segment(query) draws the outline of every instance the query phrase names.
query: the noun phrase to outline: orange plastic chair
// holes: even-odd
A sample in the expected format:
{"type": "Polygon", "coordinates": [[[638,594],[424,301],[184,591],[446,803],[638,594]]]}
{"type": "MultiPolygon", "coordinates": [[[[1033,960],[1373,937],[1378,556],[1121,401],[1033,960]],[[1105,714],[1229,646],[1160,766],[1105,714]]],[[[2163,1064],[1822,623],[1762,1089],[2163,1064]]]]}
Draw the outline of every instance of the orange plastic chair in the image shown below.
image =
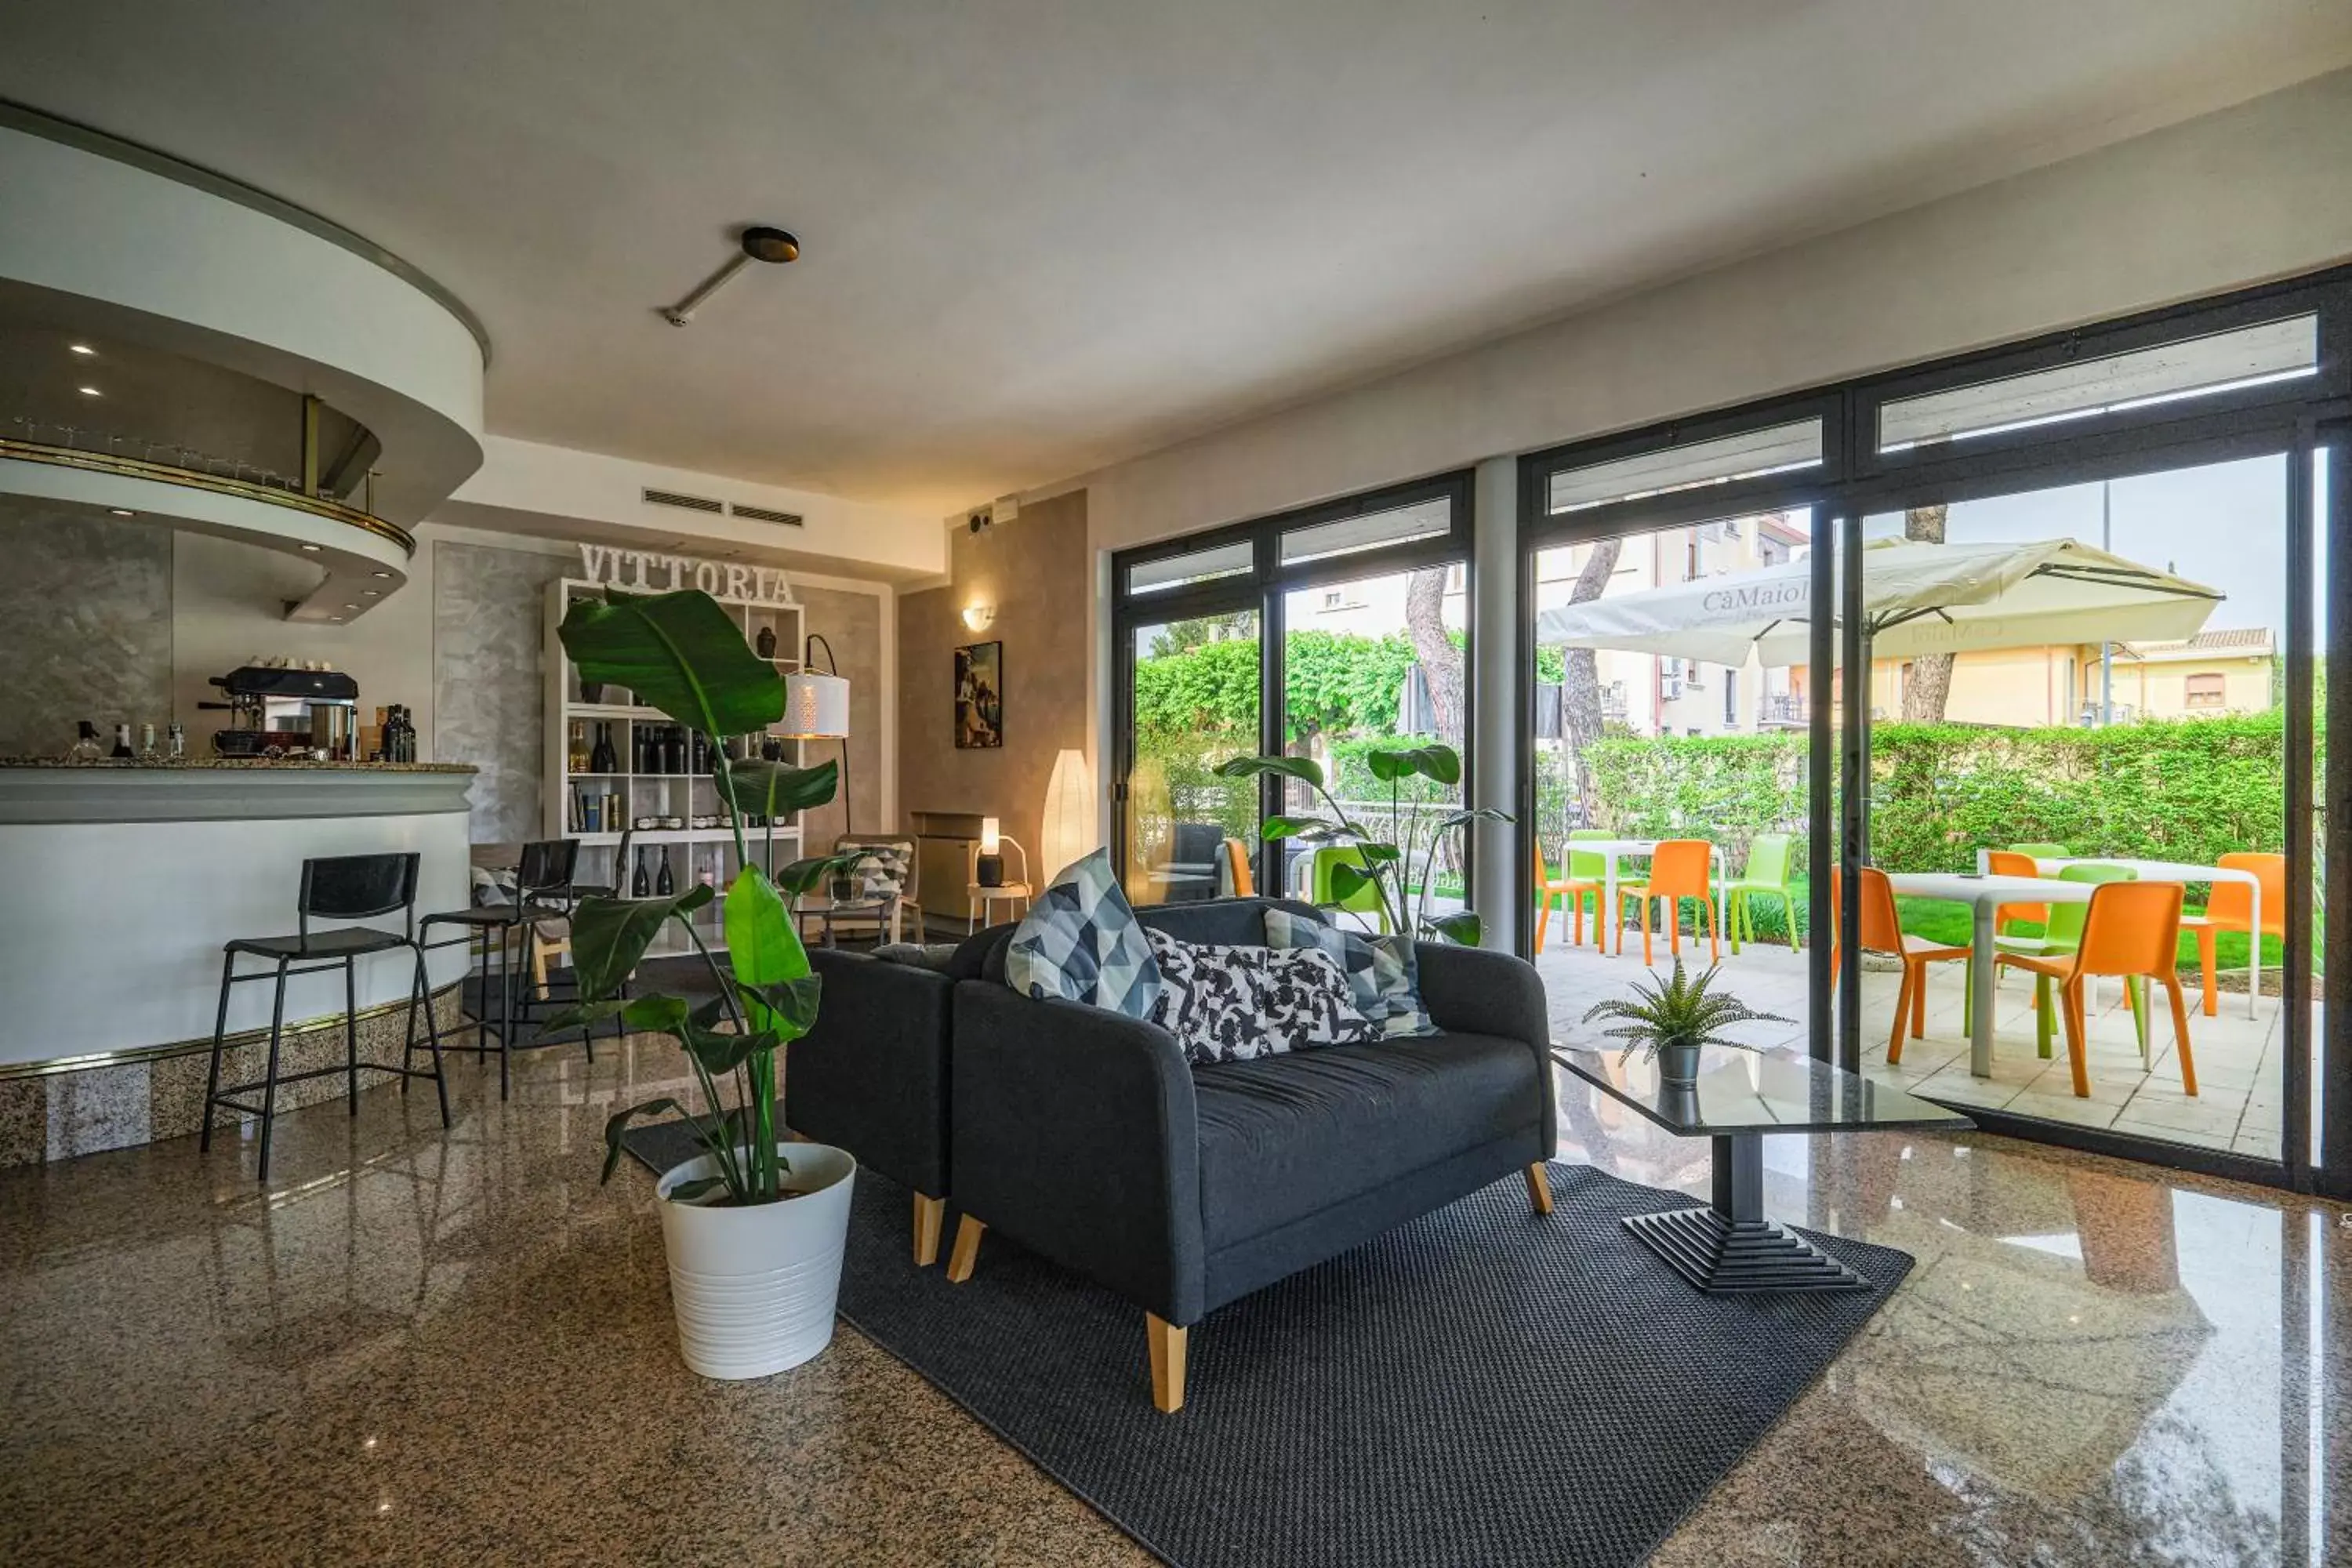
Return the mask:
{"type": "Polygon", "coordinates": [[[1223,842],[1234,897],[1250,897],[1255,895],[1254,876],[1245,847],[1240,838],[1227,837],[1223,842]]]}
{"type": "Polygon", "coordinates": [[[1671,952],[1679,957],[1679,900],[1696,898],[1706,920],[1711,961],[1720,962],[1720,939],[1713,903],[1712,844],[1700,838],[1661,841],[1652,854],[1649,879],[1637,884],[1619,883],[1620,897],[1639,899],[1644,966],[1652,963],[1652,905],[1658,900],[1666,900],[1671,952]]]}
{"type": "Polygon", "coordinates": [[[1539,843],[1534,849],[1538,912],[1533,950],[1539,955],[1544,949],[1549,921],[1555,901],[1563,896],[1569,900],[1572,911],[1574,945],[1580,947],[1583,940],[1585,895],[1592,896],[1596,944],[1606,952],[1605,931],[1600,908],[1603,896],[1602,883],[1570,877],[1553,881],[1539,843]]]}
{"type": "MultiPolygon", "coordinates": [[[[1859,950],[1901,957],[1903,969],[1888,1048],[1889,1064],[1899,1064],[1907,1022],[1910,1037],[1924,1037],[1927,963],[1973,958],[1971,948],[1942,946],[1902,931],[1891,881],[1881,869],[1862,868],[1859,950]]],[[[1833,915],[1831,978],[1834,985],[1842,956],[1837,921],[1833,915]]],[[[1843,910],[1841,869],[1832,868],[1831,896],[1832,910],[1843,910]]]]}
{"type": "MultiPolygon", "coordinates": [[[[2029,922],[2046,927],[2050,918],[2050,909],[2046,903],[2014,903],[1999,906],[1995,912],[1996,933],[2006,934],[2013,922],[2029,922]]],[[[1991,875],[2037,878],[2041,875],[2036,859],[2032,856],[2001,850],[1987,851],[1986,868],[1991,875]]]]}
{"type": "Polygon", "coordinates": [[[2257,942],[2263,933],[2284,939],[2288,897],[2285,856],[2269,853],[2231,853],[2217,858],[2217,867],[2251,872],[2259,879],[2263,908],[2262,933],[2252,930],[2252,891],[2241,882],[2219,881],[2212,884],[2210,900],[2201,916],[2183,916],[2180,925],[2197,939],[2202,987],[2202,1012],[2209,1017],[2218,1014],[2216,981],[2216,936],[2222,931],[2240,932],[2257,942]]]}
{"type": "Polygon", "coordinates": [[[1995,961],[2058,982],[2075,1096],[2088,1099],[2084,984],[2093,975],[2156,979],[2165,986],[2170,999],[2185,1094],[2198,1095],[2185,1000],[2176,972],[2184,886],[2177,881],[2114,881],[2096,886],[2089,901],[2078,946],[2073,953],[2041,957],[2004,952],[1995,961]]]}

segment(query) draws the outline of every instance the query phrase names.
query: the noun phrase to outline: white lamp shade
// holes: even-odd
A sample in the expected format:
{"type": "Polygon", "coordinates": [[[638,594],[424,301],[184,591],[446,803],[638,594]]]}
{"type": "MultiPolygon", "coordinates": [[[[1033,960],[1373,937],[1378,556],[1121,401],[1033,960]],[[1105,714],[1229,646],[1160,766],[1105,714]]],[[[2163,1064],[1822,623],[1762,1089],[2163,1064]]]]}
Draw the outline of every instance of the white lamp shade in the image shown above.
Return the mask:
{"type": "Polygon", "coordinates": [[[1048,876],[1056,874],[1097,847],[1097,825],[1091,773],[1083,752],[1074,749],[1063,749],[1056,757],[1045,800],[1040,847],[1040,868],[1048,876]]]}
{"type": "Polygon", "coordinates": [[[845,678],[803,671],[785,676],[785,702],[781,734],[787,739],[844,739],[849,735],[849,684],[845,678]]]}
{"type": "Polygon", "coordinates": [[[981,837],[981,852],[989,855],[1001,854],[1001,826],[999,817],[986,816],[982,818],[981,837]]]}

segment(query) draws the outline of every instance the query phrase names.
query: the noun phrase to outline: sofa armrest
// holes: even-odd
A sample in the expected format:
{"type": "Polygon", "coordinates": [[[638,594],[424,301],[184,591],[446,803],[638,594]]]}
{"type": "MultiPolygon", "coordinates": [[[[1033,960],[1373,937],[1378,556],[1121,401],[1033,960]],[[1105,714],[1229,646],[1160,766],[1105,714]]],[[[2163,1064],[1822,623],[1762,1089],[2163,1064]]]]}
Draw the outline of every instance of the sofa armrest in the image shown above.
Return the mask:
{"type": "MultiPolygon", "coordinates": [[[[1544,1089],[1545,1105],[1553,1104],[1554,1065],[1550,1058],[1549,1010],[1543,982],[1533,965],[1513,954],[1434,942],[1414,943],[1421,996],[1433,1022],[1446,1032],[1474,1033],[1527,1042],[1544,1089]]],[[[1557,1149],[1556,1116],[1546,1116],[1544,1152],[1549,1158],[1557,1149]]]]}
{"type": "Polygon", "coordinates": [[[822,984],[817,1017],[810,1032],[784,1051],[784,1115],[788,1126],[812,1139],[845,1148],[862,1163],[929,1196],[947,1191],[948,1044],[953,984],[945,975],[915,966],[832,949],[816,949],[809,956],[822,984]]]}
{"type": "Polygon", "coordinates": [[[1181,1326],[1202,1316],[1204,1256],[1198,1173],[1198,1125],[1192,1072],[1172,1036],[1154,1025],[1077,1003],[1025,998],[1002,984],[965,980],[955,987],[951,1084],[950,1154],[957,1207],[1012,1239],[1181,1326]]]}

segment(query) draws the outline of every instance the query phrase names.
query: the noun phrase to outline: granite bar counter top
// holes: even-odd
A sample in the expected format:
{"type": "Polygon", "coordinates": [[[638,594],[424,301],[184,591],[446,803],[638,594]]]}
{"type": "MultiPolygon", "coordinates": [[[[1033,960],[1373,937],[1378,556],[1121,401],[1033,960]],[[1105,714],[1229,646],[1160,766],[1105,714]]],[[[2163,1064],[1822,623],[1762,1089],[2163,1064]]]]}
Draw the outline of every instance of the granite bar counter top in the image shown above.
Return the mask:
{"type": "Polygon", "coordinates": [[[478,771],[474,764],[451,763],[401,763],[320,761],[305,758],[257,758],[195,757],[149,760],[102,758],[82,762],[56,757],[0,757],[0,769],[188,772],[226,770],[275,772],[289,771],[434,773],[472,773],[478,771]]]}

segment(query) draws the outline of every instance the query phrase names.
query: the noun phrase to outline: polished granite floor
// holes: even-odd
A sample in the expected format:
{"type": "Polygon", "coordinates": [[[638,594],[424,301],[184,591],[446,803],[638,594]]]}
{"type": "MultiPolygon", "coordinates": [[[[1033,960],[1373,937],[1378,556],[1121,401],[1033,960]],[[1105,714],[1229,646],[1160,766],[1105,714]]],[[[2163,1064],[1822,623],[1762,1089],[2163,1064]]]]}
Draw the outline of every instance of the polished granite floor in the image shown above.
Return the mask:
{"type": "MultiPolygon", "coordinates": [[[[355,1123],[331,1104],[282,1118],[270,1186],[254,1184],[250,1142],[198,1157],[192,1139],[0,1175],[0,1563],[1089,1563],[1146,1561],[1121,1535],[907,1370],[846,1328],[817,1363],[756,1384],[702,1383],[677,1360],[649,1184],[632,1173],[599,1187],[600,1124],[612,1105],[677,1083],[680,1059],[652,1042],[529,1058],[508,1104],[470,1062],[455,1071],[456,1131],[443,1133],[425,1096],[372,1093],[355,1123]]],[[[1771,1213],[1908,1250],[1920,1262],[1885,1310],[1660,1552],[1664,1565],[2320,1564],[2352,1561],[2352,1220],[2332,1206],[1980,1138],[1885,1135],[1767,1141],[1771,1213]]],[[[1565,1100],[1563,1152],[1643,1183],[1703,1190],[1706,1157],[1585,1092],[1565,1100]]]]}

